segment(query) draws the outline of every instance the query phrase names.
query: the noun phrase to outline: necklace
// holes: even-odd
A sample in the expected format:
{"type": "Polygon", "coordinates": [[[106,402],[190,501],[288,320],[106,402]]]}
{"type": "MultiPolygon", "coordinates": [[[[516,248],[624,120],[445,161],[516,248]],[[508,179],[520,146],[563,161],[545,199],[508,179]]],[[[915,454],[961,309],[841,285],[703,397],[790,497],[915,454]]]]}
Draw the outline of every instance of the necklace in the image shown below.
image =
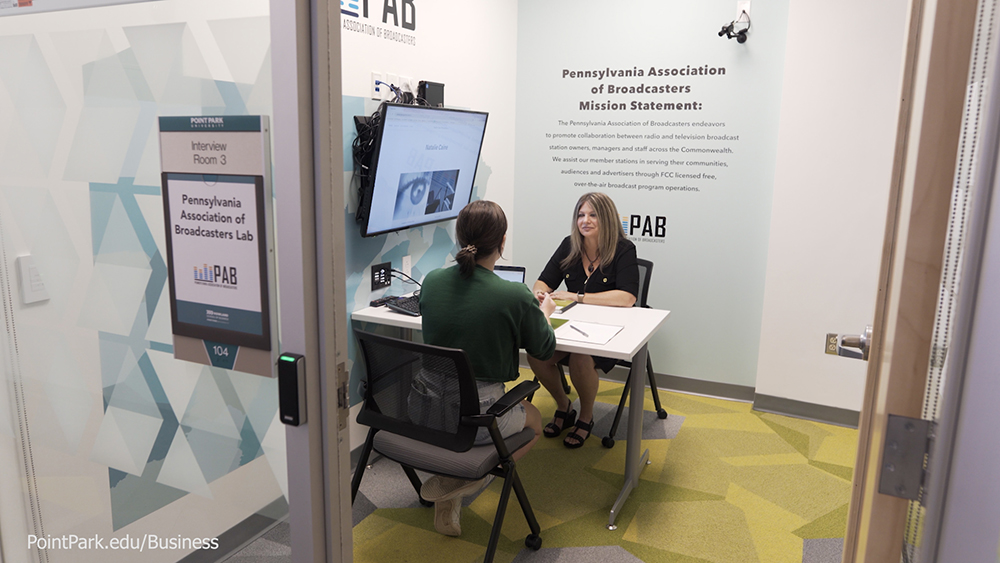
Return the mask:
{"type": "Polygon", "coordinates": [[[591,259],[588,253],[583,249],[581,251],[586,258],[590,263],[587,269],[589,275],[593,273],[597,264],[600,259],[600,255],[598,252],[596,259],[591,259]]]}

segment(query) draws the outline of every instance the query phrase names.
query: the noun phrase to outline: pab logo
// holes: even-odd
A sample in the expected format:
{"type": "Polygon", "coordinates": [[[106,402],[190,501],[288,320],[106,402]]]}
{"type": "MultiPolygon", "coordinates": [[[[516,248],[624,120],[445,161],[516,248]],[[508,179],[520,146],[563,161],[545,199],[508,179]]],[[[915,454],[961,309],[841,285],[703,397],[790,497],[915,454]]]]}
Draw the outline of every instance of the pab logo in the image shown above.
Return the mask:
{"type": "Polygon", "coordinates": [[[201,285],[221,285],[234,287],[238,284],[237,277],[237,267],[229,266],[214,265],[210,267],[204,263],[202,268],[194,267],[194,281],[201,285]]]}
{"type": "MultiPolygon", "coordinates": [[[[416,12],[414,0],[383,0],[381,23],[387,23],[391,16],[393,25],[414,32],[416,28],[416,12]]],[[[340,0],[342,14],[354,17],[369,18],[369,0],[340,0]]]]}
{"type": "Polygon", "coordinates": [[[666,238],[667,228],[667,216],[639,215],[633,214],[631,215],[621,215],[622,224],[626,234],[631,237],[636,236],[643,238],[639,240],[655,241],[652,239],[662,239],[657,242],[659,242],[666,238]]]}

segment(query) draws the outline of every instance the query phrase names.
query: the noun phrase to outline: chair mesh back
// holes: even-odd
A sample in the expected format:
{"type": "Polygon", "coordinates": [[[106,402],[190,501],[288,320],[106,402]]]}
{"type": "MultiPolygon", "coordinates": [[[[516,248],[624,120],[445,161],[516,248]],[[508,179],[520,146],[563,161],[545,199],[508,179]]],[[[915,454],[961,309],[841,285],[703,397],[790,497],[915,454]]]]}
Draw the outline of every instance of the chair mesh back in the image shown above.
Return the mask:
{"type": "Polygon", "coordinates": [[[652,262],[644,259],[637,259],[637,262],[639,270],[639,294],[635,306],[642,307],[647,307],[647,299],[650,285],[651,273],[653,266],[652,262]]]}
{"type": "Polygon", "coordinates": [[[459,424],[463,415],[479,414],[478,395],[467,358],[462,350],[437,347],[356,331],[367,368],[365,400],[358,418],[359,423],[457,451],[465,451],[471,446],[476,434],[476,427],[459,424]]]}

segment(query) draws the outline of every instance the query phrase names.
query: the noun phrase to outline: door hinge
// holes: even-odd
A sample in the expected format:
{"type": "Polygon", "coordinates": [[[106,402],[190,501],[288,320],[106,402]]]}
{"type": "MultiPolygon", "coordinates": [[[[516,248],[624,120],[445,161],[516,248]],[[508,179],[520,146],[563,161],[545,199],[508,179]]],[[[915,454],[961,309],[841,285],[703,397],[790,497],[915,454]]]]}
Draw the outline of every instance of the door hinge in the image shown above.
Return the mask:
{"type": "Polygon", "coordinates": [[[347,428],[349,416],[349,412],[348,375],[346,371],[345,363],[342,362],[337,365],[337,395],[338,429],[343,430],[347,428]]]}
{"type": "Polygon", "coordinates": [[[923,501],[923,488],[927,482],[928,472],[928,460],[933,443],[935,426],[934,422],[926,420],[889,414],[887,423],[879,483],[879,493],[907,499],[923,501]]]}

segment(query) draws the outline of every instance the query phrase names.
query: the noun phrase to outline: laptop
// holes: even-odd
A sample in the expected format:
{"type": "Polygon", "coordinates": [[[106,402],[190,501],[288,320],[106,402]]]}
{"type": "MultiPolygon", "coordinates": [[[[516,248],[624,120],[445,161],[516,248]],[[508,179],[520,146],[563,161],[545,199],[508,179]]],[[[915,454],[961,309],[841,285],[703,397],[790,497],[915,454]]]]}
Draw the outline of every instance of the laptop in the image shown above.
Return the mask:
{"type": "Polygon", "coordinates": [[[519,266],[515,266],[495,265],[494,269],[494,273],[505,280],[520,283],[525,283],[525,267],[519,266]]]}

